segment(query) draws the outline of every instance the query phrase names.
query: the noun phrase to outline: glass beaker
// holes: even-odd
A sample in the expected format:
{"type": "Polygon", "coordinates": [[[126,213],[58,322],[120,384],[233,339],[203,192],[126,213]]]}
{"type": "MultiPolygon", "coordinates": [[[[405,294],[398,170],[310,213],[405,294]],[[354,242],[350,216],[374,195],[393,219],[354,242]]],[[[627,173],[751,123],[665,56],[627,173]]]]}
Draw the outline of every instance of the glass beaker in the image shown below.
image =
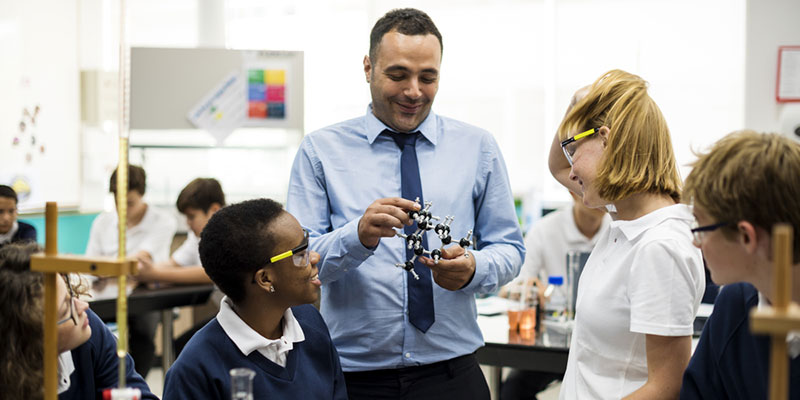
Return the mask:
{"type": "Polygon", "coordinates": [[[569,318],[574,318],[575,308],[575,302],[577,294],[577,277],[579,272],[580,264],[581,252],[577,251],[569,251],[567,254],[566,282],[567,306],[567,313],[569,318]]]}
{"type": "Polygon", "coordinates": [[[231,378],[231,396],[232,400],[253,400],[253,380],[255,376],[255,372],[248,368],[234,368],[229,371],[231,378]]]}

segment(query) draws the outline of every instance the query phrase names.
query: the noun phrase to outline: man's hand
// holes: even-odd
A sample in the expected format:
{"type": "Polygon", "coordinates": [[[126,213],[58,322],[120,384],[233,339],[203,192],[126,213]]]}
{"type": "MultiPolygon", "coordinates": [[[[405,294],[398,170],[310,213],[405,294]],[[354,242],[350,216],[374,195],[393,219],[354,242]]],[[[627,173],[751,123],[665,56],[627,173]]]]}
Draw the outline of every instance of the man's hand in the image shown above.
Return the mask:
{"type": "Polygon", "coordinates": [[[468,252],[460,246],[452,246],[442,250],[442,257],[436,265],[432,259],[425,257],[420,257],[419,260],[431,269],[434,281],[441,287],[453,291],[459,290],[471,280],[475,272],[476,265],[474,257],[468,252]]]}
{"type": "Polygon", "coordinates": [[[360,242],[367,248],[373,248],[377,246],[381,237],[391,237],[395,236],[395,232],[394,228],[401,229],[406,225],[410,225],[414,221],[408,216],[407,211],[420,209],[420,205],[411,200],[395,197],[379,199],[374,202],[367,208],[358,225],[358,234],[360,242]]]}

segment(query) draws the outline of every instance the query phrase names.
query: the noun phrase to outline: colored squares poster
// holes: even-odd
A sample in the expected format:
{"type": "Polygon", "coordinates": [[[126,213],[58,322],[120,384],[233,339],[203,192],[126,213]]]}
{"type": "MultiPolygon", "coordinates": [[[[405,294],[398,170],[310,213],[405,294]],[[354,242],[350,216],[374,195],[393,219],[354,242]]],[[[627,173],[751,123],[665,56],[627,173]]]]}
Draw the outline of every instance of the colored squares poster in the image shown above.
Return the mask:
{"type": "Polygon", "coordinates": [[[256,69],[250,68],[248,71],[248,117],[251,121],[266,120],[282,120],[286,119],[286,69],[256,69]]]}

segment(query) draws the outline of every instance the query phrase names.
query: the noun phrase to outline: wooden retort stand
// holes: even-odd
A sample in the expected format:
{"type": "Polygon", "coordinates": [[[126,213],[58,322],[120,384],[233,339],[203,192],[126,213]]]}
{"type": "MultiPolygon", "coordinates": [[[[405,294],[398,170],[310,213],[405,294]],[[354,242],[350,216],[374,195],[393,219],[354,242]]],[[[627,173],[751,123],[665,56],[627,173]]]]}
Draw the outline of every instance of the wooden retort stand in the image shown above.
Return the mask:
{"type": "MultiPolygon", "coordinates": [[[[36,254],[31,257],[31,270],[43,272],[45,288],[44,315],[44,374],[45,400],[57,400],[57,394],[57,302],[56,293],[57,273],[84,273],[102,276],[118,276],[120,281],[120,291],[117,302],[117,319],[120,332],[126,331],[127,313],[127,307],[125,287],[125,276],[137,274],[136,261],[132,259],[123,260],[112,258],[91,258],[69,255],[58,255],[57,244],[57,220],[58,214],[56,202],[47,202],[46,207],[45,252],[36,254]]],[[[120,366],[124,372],[125,363],[121,362],[120,366]]],[[[123,335],[120,333],[120,342],[123,342],[123,335]]]]}
{"type": "Polygon", "coordinates": [[[789,363],[786,338],[788,333],[793,330],[800,330],[800,307],[797,303],[791,302],[792,294],[792,242],[793,231],[791,226],[787,224],[779,224],[774,227],[772,235],[773,244],[774,276],[774,294],[771,307],[755,309],[751,312],[751,329],[753,333],[767,334],[771,336],[771,341],[769,398],[773,400],[782,400],[788,398],[788,367],[789,363]]]}
{"type": "Polygon", "coordinates": [[[118,96],[119,162],[117,168],[116,198],[118,221],[118,258],[91,258],[76,256],[58,256],[57,237],[58,210],[55,202],[47,202],[46,207],[45,252],[31,256],[31,270],[44,272],[45,293],[44,338],[44,374],[45,400],[57,400],[57,304],[56,293],[57,273],[86,273],[101,276],[116,276],[118,282],[117,311],[116,317],[118,332],[117,352],[118,366],[118,388],[122,389],[126,387],[126,359],[128,345],[127,326],[127,276],[138,274],[137,264],[135,260],[126,258],[127,199],[128,187],[129,91],[130,77],[128,73],[129,50],[126,38],[126,0],[119,0],[120,5],[119,26],[119,63],[118,96]]]}

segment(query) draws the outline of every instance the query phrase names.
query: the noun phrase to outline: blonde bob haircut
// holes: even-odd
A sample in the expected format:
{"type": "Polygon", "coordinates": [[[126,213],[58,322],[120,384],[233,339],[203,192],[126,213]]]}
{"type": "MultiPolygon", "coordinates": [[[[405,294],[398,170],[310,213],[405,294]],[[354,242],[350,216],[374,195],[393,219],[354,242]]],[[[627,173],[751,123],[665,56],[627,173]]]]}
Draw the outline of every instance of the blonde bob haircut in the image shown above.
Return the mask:
{"type": "Polygon", "coordinates": [[[734,239],[736,230],[735,222],[746,221],[771,233],[773,226],[778,223],[790,223],[794,230],[794,263],[800,262],[800,144],[777,134],[762,134],[749,130],[731,133],[713,145],[709,153],[699,154],[685,183],[685,200],[699,206],[716,222],[729,222],[733,224],[720,228],[728,239],[734,239]]]}
{"type": "Polygon", "coordinates": [[[594,82],[586,96],[577,102],[564,118],[558,129],[559,140],[564,140],[579,132],[604,126],[609,127],[608,142],[598,167],[595,185],[599,195],[607,201],[614,202],[638,193],[667,194],[676,201],[680,201],[681,180],[677,169],[668,126],[659,108],[647,93],[647,82],[640,77],[621,70],[611,70],[594,82]]]}

